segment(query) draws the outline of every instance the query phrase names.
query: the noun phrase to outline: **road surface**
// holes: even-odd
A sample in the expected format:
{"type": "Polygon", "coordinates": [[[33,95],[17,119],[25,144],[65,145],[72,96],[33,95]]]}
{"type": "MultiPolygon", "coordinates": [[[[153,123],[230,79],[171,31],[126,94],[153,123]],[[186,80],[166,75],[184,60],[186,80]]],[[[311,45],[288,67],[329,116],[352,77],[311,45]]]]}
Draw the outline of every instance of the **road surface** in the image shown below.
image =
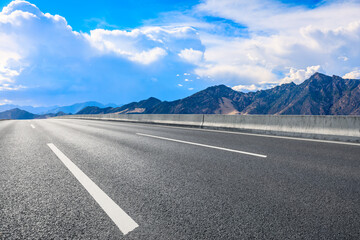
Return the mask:
{"type": "Polygon", "coordinates": [[[298,140],[289,138],[153,125],[87,120],[50,119],[46,120],[0,121],[0,239],[360,239],[360,145],[316,141],[298,140]]]}

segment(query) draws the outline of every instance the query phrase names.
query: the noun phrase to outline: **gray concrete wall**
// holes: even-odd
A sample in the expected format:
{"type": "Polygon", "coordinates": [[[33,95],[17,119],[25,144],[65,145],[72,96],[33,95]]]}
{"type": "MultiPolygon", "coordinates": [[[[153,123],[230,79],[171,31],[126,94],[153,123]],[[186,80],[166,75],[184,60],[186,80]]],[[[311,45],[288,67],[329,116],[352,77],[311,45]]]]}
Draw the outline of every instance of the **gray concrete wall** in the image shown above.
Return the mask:
{"type": "Polygon", "coordinates": [[[152,123],[160,124],[177,125],[186,126],[201,127],[203,120],[203,115],[199,114],[189,114],[185,115],[175,114],[90,114],[88,115],[71,115],[59,117],[60,118],[76,118],[85,119],[106,120],[110,120],[127,121],[131,122],[152,123]]]}
{"type": "Polygon", "coordinates": [[[240,131],[281,135],[290,136],[306,137],[322,139],[333,140],[360,142],[360,116],[320,116],[280,115],[224,115],[210,114],[206,115],[198,114],[105,114],[93,115],[73,115],[58,117],[61,118],[73,118],[103,120],[111,120],[135,122],[161,124],[207,128],[216,129],[226,129],[240,131]]]}

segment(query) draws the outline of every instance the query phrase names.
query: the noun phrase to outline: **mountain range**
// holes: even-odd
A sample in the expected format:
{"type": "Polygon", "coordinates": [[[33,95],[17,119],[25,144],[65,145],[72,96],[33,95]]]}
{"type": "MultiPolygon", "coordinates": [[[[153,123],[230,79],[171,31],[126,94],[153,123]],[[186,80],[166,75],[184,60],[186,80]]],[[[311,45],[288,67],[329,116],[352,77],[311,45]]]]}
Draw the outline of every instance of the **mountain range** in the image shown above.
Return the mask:
{"type": "Polygon", "coordinates": [[[82,109],[88,106],[95,106],[103,108],[108,107],[118,107],[118,105],[114,104],[107,104],[105,105],[98,102],[93,101],[89,101],[89,102],[78,103],[68,106],[55,106],[43,107],[23,106],[8,104],[0,105],[0,112],[1,112],[17,108],[31,113],[34,114],[40,115],[54,113],[63,112],[67,114],[74,114],[81,110],[82,109]]]}
{"type": "Polygon", "coordinates": [[[27,111],[18,108],[14,108],[16,109],[7,110],[3,112],[0,112],[0,119],[40,119],[53,117],[58,116],[66,115],[66,113],[62,112],[45,114],[41,115],[31,113],[27,111]]]}
{"type": "Polygon", "coordinates": [[[97,114],[108,113],[131,114],[141,113],[150,114],[267,114],[290,115],[360,115],[360,80],[352,79],[344,79],[338,76],[328,76],[320,73],[316,73],[299,85],[293,83],[283,84],[270,89],[245,93],[236,91],[224,85],[213,86],[185,98],[174,101],[161,101],[153,97],[139,102],[134,102],[115,108],[110,107],[104,108],[89,106],[78,112],[78,114],[97,114]]]}
{"type": "Polygon", "coordinates": [[[67,114],[104,114],[108,113],[127,114],[265,114],[288,115],[360,115],[360,80],[352,79],[344,79],[338,76],[328,76],[320,73],[316,73],[299,85],[292,83],[283,84],[270,89],[245,93],[236,91],[231,88],[224,85],[213,86],[185,98],[173,101],[162,101],[153,97],[138,102],[134,102],[121,106],[117,106],[113,104],[106,105],[96,102],[89,102],[74,104],[70,106],[58,107],[46,111],[41,114],[31,113],[22,109],[17,108],[5,111],[0,113],[0,119],[24,119],[45,118],[67,114]]]}

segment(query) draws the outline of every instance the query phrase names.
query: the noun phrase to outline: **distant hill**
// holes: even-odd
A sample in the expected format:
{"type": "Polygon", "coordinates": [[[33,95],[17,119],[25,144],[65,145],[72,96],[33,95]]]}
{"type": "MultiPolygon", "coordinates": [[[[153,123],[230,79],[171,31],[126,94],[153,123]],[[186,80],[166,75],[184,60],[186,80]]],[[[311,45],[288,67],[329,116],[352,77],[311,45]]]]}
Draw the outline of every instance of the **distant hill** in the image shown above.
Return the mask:
{"type": "Polygon", "coordinates": [[[57,108],[50,109],[46,112],[44,113],[55,113],[60,112],[69,113],[73,114],[78,112],[86,107],[91,106],[100,107],[98,108],[115,107],[119,107],[115,104],[109,104],[105,105],[98,102],[93,101],[89,101],[91,102],[77,103],[69,106],[55,107],[57,108]]]}
{"type": "Polygon", "coordinates": [[[150,114],[276,114],[299,115],[360,115],[360,80],[352,79],[346,79],[336,76],[331,77],[320,73],[316,73],[301,84],[297,85],[293,83],[284,84],[270,89],[246,93],[236,91],[224,85],[210,87],[183,99],[169,102],[151,98],[139,102],[135,102],[116,108],[85,108],[77,113],[82,114],[118,113],[125,114],[143,113],[150,114]]]}
{"type": "Polygon", "coordinates": [[[96,102],[83,102],[85,103],[80,103],[74,104],[70,106],[56,107],[53,109],[49,109],[45,107],[41,107],[39,108],[27,106],[24,108],[34,110],[35,108],[35,112],[40,112],[36,110],[42,110],[46,109],[45,113],[41,113],[35,114],[26,110],[21,109],[21,107],[17,107],[3,111],[1,111],[1,109],[6,109],[11,106],[17,106],[15,105],[5,105],[7,106],[1,105],[0,107],[0,119],[34,119],[47,118],[75,113],[80,110],[87,107],[87,106],[96,105],[101,107],[110,106],[107,108],[113,109],[113,107],[119,107],[115,104],[110,104],[104,105],[100,103],[96,102]]]}
{"type": "Polygon", "coordinates": [[[24,119],[37,119],[48,118],[58,116],[67,115],[63,112],[59,112],[55,114],[53,113],[41,115],[34,114],[18,108],[16,108],[14,109],[9,110],[2,112],[0,112],[0,119],[19,119],[17,120],[24,119]]]}
{"type": "Polygon", "coordinates": [[[4,105],[0,105],[0,112],[1,112],[17,108],[35,114],[41,114],[45,113],[51,109],[57,108],[59,106],[41,107],[23,106],[16,105],[12,104],[2,104],[4,105]]]}
{"type": "Polygon", "coordinates": [[[78,112],[77,114],[105,114],[109,113],[128,114],[138,114],[147,112],[155,106],[163,102],[160,101],[160,100],[153,97],[150,98],[139,102],[134,102],[124,105],[120,107],[114,108],[109,107],[107,108],[91,107],[87,107],[78,112]]]}
{"type": "Polygon", "coordinates": [[[14,109],[9,110],[2,112],[0,112],[0,119],[33,119],[39,116],[17,108],[14,109]]]}
{"type": "Polygon", "coordinates": [[[177,114],[237,114],[239,113],[237,105],[237,102],[243,94],[233,90],[225,85],[219,85],[208,88],[183,99],[178,100],[170,102],[165,101],[148,108],[146,113],[177,114]]]}
{"type": "Polygon", "coordinates": [[[115,108],[110,107],[106,108],[102,108],[94,106],[89,106],[87,107],[86,107],[78,112],[77,114],[105,114],[110,112],[115,108]]]}
{"type": "Polygon", "coordinates": [[[51,113],[39,115],[37,115],[36,119],[42,119],[54,117],[66,115],[68,115],[68,114],[63,112],[59,112],[57,113],[51,113]]]}
{"type": "Polygon", "coordinates": [[[31,113],[40,115],[45,114],[63,112],[67,114],[73,114],[88,106],[96,106],[102,108],[111,107],[115,108],[120,106],[115,104],[109,103],[111,104],[105,104],[105,105],[98,102],[92,101],[88,101],[90,102],[78,103],[68,106],[57,106],[43,107],[21,106],[17,105],[9,104],[0,105],[0,112],[1,112],[17,108],[31,113]]]}
{"type": "Polygon", "coordinates": [[[151,98],[138,102],[134,102],[124,105],[120,107],[114,108],[110,111],[111,113],[126,114],[146,113],[148,110],[161,103],[161,100],[157,99],[158,98],[151,97],[151,98]]]}

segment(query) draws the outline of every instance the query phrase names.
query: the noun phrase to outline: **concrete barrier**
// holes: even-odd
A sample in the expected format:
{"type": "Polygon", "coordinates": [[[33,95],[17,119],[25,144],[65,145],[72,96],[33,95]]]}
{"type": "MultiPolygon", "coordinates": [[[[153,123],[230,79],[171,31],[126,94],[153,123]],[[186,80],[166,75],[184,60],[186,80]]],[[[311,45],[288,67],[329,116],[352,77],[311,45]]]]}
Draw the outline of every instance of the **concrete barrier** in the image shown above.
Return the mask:
{"type": "Polygon", "coordinates": [[[78,118],[83,119],[106,120],[114,120],[118,121],[137,122],[145,123],[160,124],[175,125],[182,126],[201,127],[203,120],[203,115],[199,114],[90,114],[86,115],[70,115],[59,117],[57,118],[78,118]]]}
{"type": "Polygon", "coordinates": [[[204,115],[204,119],[203,128],[211,128],[230,129],[242,131],[271,134],[290,136],[306,137],[322,139],[360,142],[360,116],[320,116],[298,115],[204,115]]]}
{"type": "Polygon", "coordinates": [[[94,115],[91,114],[87,115],[69,115],[56,118],[76,118],[81,119],[110,120],[145,123],[197,127],[202,128],[230,130],[280,135],[287,136],[303,137],[330,140],[360,142],[360,116],[325,116],[293,115],[225,115],[209,114],[205,115],[201,114],[98,114],[94,115]]]}

